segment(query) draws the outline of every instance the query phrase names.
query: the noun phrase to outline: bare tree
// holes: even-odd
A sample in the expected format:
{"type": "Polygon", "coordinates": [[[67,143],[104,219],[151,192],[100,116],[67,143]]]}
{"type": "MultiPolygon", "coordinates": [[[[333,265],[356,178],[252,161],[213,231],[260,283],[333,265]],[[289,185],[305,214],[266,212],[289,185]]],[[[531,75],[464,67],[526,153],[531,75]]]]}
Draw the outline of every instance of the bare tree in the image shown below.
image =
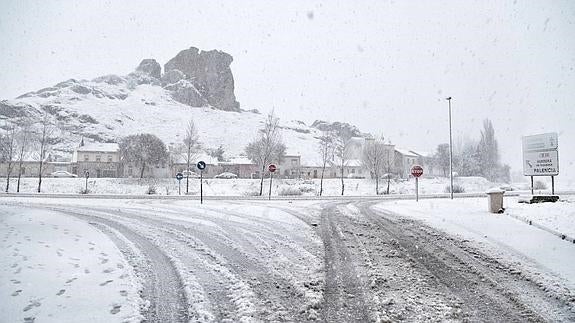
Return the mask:
{"type": "Polygon", "coordinates": [[[340,132],[334,139],[334,152],[335,160],[340,171],[341,189],[341,195],[343,196],[345,191],[344,176],[344,171],[350,158],[351,152],[351,137],[348,133],[340,132]]]}
{"type": "Polygon", "coordinates": [[[54,131],[54,129],[50,123],[47,113],[45,113],[42,122],[42,126],[40,135],[39,140],[40,138],[40,156],[38,178],[38,185],[37,192],[39,193],[41,192],[42,176],[43,167],[47,152],[47,147],[49,146],[49,142],[54,131]]]}
{"type": "Polygon", "coordinates": [[[263,183],[265,170],[267,165],[272,162],[277,162],[278,164],[285,155],[286,147],[282,140],[279,125],[279,120],[272,111],[268,116],[262,129],[259,129],[259,137],[249,143],[245,150],[248,157],[251,160],[261,169],[260,178],[260,190],[259,195],[263,195],[263,183]]]}
{"type": "Polygon", "coordinates": [[[319,143],[318,150],[320,154],[322,168],[320,182],[320,187],[319,196],[322,196],[323,190],[323,182],[326,166],[329,161],[333,160],[334,154],[335,142],[333,134],[324,131],[321,137],[319,137],[319,143]]]}
{"type": "Polygon", "coordinates": [[[22,167],[24,159],[24,155],[30,143],[31,135],[31,125],[27,120],[22,126],[17,136],[18,150],[19,148],[18,157],[18,171],[17,184],[17,188],[16,192],[20,192],[20,187],[22,172],[23,168],[22,167]]]}
{"type": "Polygon", "coordinates": [[[189,185],[190,165],[191,161],[196,157],[196,154],[199,144],[197,129],[193,120],[190,120],[186,129],[186,134],[184,138],[185,153],[184,157],[187,165],[186,180],[186,194],[190,193],[189,192],[189,185]]]}
{"type": "Polygon", "coordinates": [[[376,188],[376,194],[379,194],[379,179],[383,170],[386,157],[385,152],[385,147],[383,137],[380,139],[366,139],[362,154],[362,162],[365,167],[370,171],[372,178],[375,178],[376,188]]]}
{"type": "Polygon", "coordinates": [[[7,163],[7,178],[5,192],[7,193],[9,192],[10,178],[13,168],[15,155],[17,149],[16,146],[16,128],[12,125],[8,130],[5,135],[2,136],[2,160],[7,163]]]}
{"type": "Polygon", "coordinates": [[[122,158],[121,156],[123,162],[133,162],[135,165],[140,167],[140,179],[141,179],[147,166],[150,165],[161,163],[167,160],[167,151],[164,143],[157,136],[150,134],[138,134],[128,136],[122,139],[119,145],[122,158]]]}
{"type": "Polygon", "coordinates": [[[383,170],[385,173],[384,175],[387,182],[386,195],[389,195],[390,191],[390,183],[392,175],[394,160],[393,151],[390,149],[385,149],[385,155],[383,163],[383,170]]]}

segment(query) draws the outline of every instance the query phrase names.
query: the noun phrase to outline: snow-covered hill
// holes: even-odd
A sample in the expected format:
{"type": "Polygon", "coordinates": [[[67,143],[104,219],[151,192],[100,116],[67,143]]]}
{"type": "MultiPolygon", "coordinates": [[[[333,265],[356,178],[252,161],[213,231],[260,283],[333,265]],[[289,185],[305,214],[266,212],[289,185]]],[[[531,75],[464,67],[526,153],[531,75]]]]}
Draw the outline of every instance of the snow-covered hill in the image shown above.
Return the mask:
{"type": "MultiPolygon", "coordinates": [[[[224,111],[209,107],[192,107],[175,101],[168,90],[156,84],[141,84],[143,75],[122,77],[111,75],[90,80],[69,80],[48,88],[26,94],[14,100],[5,100],[0,102],[0,117],[6,121],[2,126],[13,123],[21,124],[27,119],[39,123],[46,111],[59,130],[57,142],[53,147],[58,155],[64,156],[69,155],[78,144],[82,137],[101,142],[115,142],[128,135],[139,133],[152,133],[162,139],[167,146],[182,143],[187,123],[193,119],[199,130],[199,136],[203,149],[223,147],[226,157],[242,154],[247,143],[255,137],[266,116],[253,111],[224,111]]],[[[317,138],[322,131],[298,121],[290,121],[280,120],[283,138],[288,148],[288,153],[302,155],[302,163],[309,164],[320,162],[317,153],[317,138]]]]}

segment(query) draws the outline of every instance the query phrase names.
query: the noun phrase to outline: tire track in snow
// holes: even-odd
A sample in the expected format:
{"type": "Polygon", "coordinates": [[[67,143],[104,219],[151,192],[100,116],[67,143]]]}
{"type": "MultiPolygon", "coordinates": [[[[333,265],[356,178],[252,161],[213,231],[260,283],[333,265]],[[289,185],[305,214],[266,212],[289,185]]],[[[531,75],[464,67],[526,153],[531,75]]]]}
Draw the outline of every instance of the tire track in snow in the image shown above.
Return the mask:
{"type": "Polygon", "coordinates": [[[419,267],[430,272],[437,283],[445,286],[461,300],[461,305],[471,321],[533,321],[537,322],[549,320],[556,321],[571,321],[575,319],[574,313],[570,312],[567,305],[555,299],[548,297],[533,283],[518,276],[512,271],[506,271],[496,260],[464,246],[460,242],[418,222],[375,211],[370,208],[372,202],[356,203],[362,215],[372,223],[377,225],[380,231],[391,239],[394,239],[404,252],[407,252],[419,267]]]}
{"type": "MultiPolygon", "coordinates": [[[[313,318],[313,307],[318,305],[305,298],[305,287],[297,286],[259,260],[253,249],[267,243],[266,239],[274,239],[275,233],[266,232],[264,227],[254,226],[249,231],[249,225],[245,224],[230,223],[186,210],[185,216],[199,218],[212,221],[216,220],[218,227],[223,227],[224,232],[207,232],[194,226],[192,222],[163,217],[158,212],[135,209],[123,209],[121,213],[113,214],[99,208],[90,208],[90,210],[109,214],[119,220],[119,217],[132,221],[134,226],[146,225],[152,230],[144,235],[152,235],[159,230],[163,231],[162,237],[178,240],[190,249],[189,243],[200,243],[199,249],[203,264],[191,264],[186,259],[186,253],[182,251],[180,259],[192,270],[193,274],[202,280],[201,284],[206,291],[211,304],[218,309],[214,312],[217,320],[232,317],[243,319],[253,316],[260,320],[301,321],[308,320],[308,315],[313,318]],[[218,280],[225,284],[214,284],[214,280],[204,279],[214,274],[219,276],[218,280]],[[225,311],[231,307],[224,302],[233,302],[237,309],[233,312],[225,311]],[[260,233],[264,237],[251,242],[246,236],[253,235],[257,238],[260,233]],[[222,298],[216,296],[224,294],[229,297],[222,298]]],[[[307,288],[314,289],[318,287],[312,280],[307,288]]],[[[169,248],[172,254],[175,250],[166,244],[163,248],[169,248]]],[[[275,251],[268,246],[263,246],[270,251],[275,251]]]]}
{"type": "Polygon", "coordinates": [[[364,286],[366,285],[358,274],[355,267],[358,265],[345,244],[342,232],[337,222],[336,218],[341,216],[337,209],[337,203],[323,209],[321,216],[320,234],[324,243],[325,257],[325,275],[324,302],[322,308],[324,321],[331,322],[369,322],[371,310],[364,294],[364,286]]]}
{"type": "MultiPolygon", "coordinates": [[[[93,225],[111,238],[114,243],[119,243],[118,238],[108,230],[102,230],[102,227],[109,227],[119,232],[129,241],[138,248],[139,252],[146,257],[145,262],[149,268],[134,268],[137,272],[145,276],[144,289],[142,292],[142,296],[150,305],[144,315],[147,321],[154,322],[189,322],[186,298],[181,280],[176,269],[166,254],[165,254],[155,245],[145,238],[122,224],[109,219],[105,219],[100,217],[79,212],[58,208],[48,208],[51,210],[70,215],[87,222],[93,225]]],[[[122,250],[122,244],[118,247],[122,250]]]]}

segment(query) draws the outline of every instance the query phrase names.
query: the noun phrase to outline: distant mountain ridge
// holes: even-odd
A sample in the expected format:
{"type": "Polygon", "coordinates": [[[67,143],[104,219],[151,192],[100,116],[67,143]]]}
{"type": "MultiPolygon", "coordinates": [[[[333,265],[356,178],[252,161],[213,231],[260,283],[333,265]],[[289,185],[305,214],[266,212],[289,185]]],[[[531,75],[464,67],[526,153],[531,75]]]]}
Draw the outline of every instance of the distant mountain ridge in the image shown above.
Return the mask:
{"type": "MultiPolygon", "coordinates": [[[[71,79],[40,90],[24,94],[13,100],[0,100],[0,128],[5,130],[13,125],[20,126],[31,121],[37,125],[46,112],[57,130],[51,145],[58,156],[69,157],[83,136],[97,142],[117,142],[124,136],[137,133],[152,133],[158,136],[169,146],[181,143],[187,124],[192,118],[197,125],[203,149],[213,149],[222,146],[227,156],[240,155],[249,141],[255,137],[266,117],[255,110],[249,111],[241,110],[234,94],[234,83],[230,65],[233,60],[232,55],[219,51],[201,51],[193,47],[181,52],[165,64],[163,75],[160,64],[153,59],[143,59],[134,72],[125,76],[107,75],[88,80],[71,79]]],[[[317,138],[326,130],[345,131],[355,136],[364,136],[356,127],[345,123],[318,121],[309,126],[300,121],[280,121],[284,140],[288,148],[288,153],[302,155],[302,163],[319,164],[317,153],[317,138]]]]}

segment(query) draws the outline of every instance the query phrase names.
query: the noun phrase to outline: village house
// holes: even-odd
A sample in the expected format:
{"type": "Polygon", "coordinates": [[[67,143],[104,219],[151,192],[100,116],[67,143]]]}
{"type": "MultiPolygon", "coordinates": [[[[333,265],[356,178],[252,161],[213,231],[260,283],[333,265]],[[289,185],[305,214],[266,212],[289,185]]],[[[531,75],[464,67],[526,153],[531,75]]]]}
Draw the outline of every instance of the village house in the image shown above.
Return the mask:
{"type": "MultiPolygon", "coordinates": [[[[40,155],[36,152],[25,152],[22,158],[21,169],[21,177],[36,177],[39,175],[40,161],[40,155]]],[[[42,176],[46,178],[50,174],[55,171],[54,164],[50,163],[52,159],[51,155],[47,154],[44,160],[42,168],[42,176]]],[[[12,161],[12,168],[10,176],[13,177],[17,177],[18,175],[20,164],[19,159],[12,161]]],[[[0,162],[0,177],[7,177],[9,163],[6,161],[0,162]]]]}
{"type": "Polygon", "coordinates": [[[107,177],[121,177],[122,171],[120,160],[120,151],[118,143],[90,143],[76,148],[73,153],[72,160],[72,173],[81,176],[85,176],[86,172],[89,172],[89,176],[94,178],[107,177]]]}

